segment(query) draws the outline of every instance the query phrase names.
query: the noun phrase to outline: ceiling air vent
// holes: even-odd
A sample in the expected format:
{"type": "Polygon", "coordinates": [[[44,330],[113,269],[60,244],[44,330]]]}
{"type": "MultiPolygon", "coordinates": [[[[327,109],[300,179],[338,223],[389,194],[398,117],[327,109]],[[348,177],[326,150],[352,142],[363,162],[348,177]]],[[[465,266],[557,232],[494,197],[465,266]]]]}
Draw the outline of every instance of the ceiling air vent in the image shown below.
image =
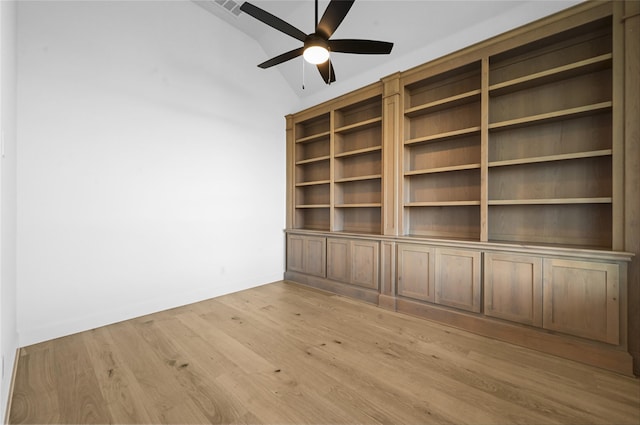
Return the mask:
{"type": "Polygon", "coordinates": [[[201,1],[197,3],[214,3],[219,6],[226,10],[227,12],[233,14],[231,15],[237,16],[241,13],[240,6],[241,4],[239,2],[232,0],[215,0],[211,1],[201,1]]]}

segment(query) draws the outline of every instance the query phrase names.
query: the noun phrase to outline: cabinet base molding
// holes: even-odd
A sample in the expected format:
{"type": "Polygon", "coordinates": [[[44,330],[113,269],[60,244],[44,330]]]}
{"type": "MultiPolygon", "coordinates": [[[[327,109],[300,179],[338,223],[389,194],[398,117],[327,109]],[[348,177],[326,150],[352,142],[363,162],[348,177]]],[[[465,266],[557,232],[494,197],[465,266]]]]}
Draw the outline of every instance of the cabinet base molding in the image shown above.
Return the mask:
{"type": "Polygon", "coordinates": [[[299,283],[319,289],[356,299],[372,304],[378,305],[378,301],[379,293],[374,290],[370,290],[342,283],[332,281],[328,279],[302,274],[297,272],[287,271],[284,275],[284,279],[299,283]]]}
{"type": "Polygon", "coordinates": [[[598,367],[629,376],[633,376],[633,358],[628,352],[616,347],[556,334],[550,332],[509,323],[494,319],[406,299],[398,298],[396,311],[430,320],[487,337],[492,338],[549,354],[598,367]]]}
{"type": "Polygon", "coordinates": [[[633,376],[633,357],[626,351],[618,347],[558,334],[548,331],[511,323],[477,314],[465,312],[432,304],[377,293],[376,291],[364,289],[318,277],[289,271],[284,274],[284,279],[318,289],[377,305],[385,309],[426,319],[469,332],[582,363],[597,367],[628,376],[633,376]]]}
{"type": "Polygon", "coordinates": [[[284,274],[285,279],[311,287],[373,304],[385,309],[422,318],[487,337],[597,367],[628,376],[634,376],[632,356],[622,348],[602,343],[595,342],[511,323],[477,314],[465,312],[432,304],[381,294],[373,290],[369,290],[319,277],[289,271],[284,274]]]}
{"type": "Polygon", "coordinates": [[[627,264],[634,255],[626,252],[579,250],[571,248],[527,247],[506,246],[498,244],[392,238],[367,235],[330,235],[289,232],[287,246],[288,258],[309,257],[306,261],[294,261],[293,266],[301,265],[301,272],[288,266],[283,278],[297,283],[369,303],[388,310],[416,316],[481,335],[560,357],[630,376],[634,374],[633,359],[627,345],[627,264]],[[305,252],[306,238],[317,242],[332,254],[305,252]],[[394,245],[391,251],[380,250],[376,244],[394,245]],[[368,249],[357,251],[348,247],[364,247],[368,249]],[[301,255],[294,255],[299,248],[303,250],[301,255]]]}
{"type": "Polygon", "coordinates": [[[396,311],[397,309],[396,297],[391,296],[382,294],[380,294],[378,298],[378,306],[385,309],[393,311],[396,311]]]}

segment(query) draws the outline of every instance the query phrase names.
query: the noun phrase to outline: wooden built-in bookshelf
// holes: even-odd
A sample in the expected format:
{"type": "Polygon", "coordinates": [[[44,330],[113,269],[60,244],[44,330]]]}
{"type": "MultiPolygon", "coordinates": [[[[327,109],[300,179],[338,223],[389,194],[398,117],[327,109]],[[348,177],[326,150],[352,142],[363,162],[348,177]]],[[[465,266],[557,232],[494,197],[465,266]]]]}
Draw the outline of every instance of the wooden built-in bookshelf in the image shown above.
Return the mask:
{"type": "MultiPolygon", "coordinates": [[[[288,248],[303,247],[305,238],[313,238],[314,249],[325,250],[327,276],[287,268],[287,278],[398,310],[467,328],[480,333],[627,373],[631,363],[627,351],[627,265],[638,272],[634,254],[626,251],[640,211],[629,209],[630,199],[640,196],[638,187],[624,183],[636,165],[624,152],[634,150],[633,133],[621,127],[638,128],[624,106],[638,93],[626,93],[629,79],[637,78],[624,65],[639,54],[630,47],[639,43],[623,35],[627,20],[621,15],[630,2],[586,2],[559,14],[412,69],[383,78],[380,82],[287,117],[288,151],[288,209],[287,224],[288,248]],[[584,310],[599,305],[594,317],[585,318],[584,310]]],[[[638,314],[640,306],[630,305],[629,310],[638,314]]]]}
{"type": "Polygon", "coordinates": [[[406,235],[478,240],[480,236],[480,193],[481,171],[480,141],[481,123],[480,115],[481,95],[481,62],[475,61],[467,65],[449,70],[417,81],[404,84],[403,171],[403,230],[406,235]]]}

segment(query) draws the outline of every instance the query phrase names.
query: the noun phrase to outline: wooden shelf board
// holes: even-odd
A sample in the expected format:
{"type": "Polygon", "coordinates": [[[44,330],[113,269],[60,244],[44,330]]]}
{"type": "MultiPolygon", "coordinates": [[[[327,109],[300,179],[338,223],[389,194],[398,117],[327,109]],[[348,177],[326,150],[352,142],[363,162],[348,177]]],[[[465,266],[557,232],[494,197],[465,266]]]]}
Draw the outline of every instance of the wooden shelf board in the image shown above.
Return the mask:
{"type": "Polygon", "coordinates": [[[355,204],[336,204],[335,207],[338,208],[377,208],[381,207],[381,203],[357,203],[355,204]]]}
{"type": "Polygon", "coordinates": [[[309,231],[318,232],[328,232],[331,230],[327,227],[323,226],[319,226],[305,225],[307,226],[302,226],[294,228],[297,230],[309,231]]]}
{"type": "Polygon", "coordinates": [[[382,117],[377,117],[371,119],[344,126],[335,129],[334,132],[341,134],[348,134],[348,133],[366,129],[379,125],[382,121],[382,117]]]}
{"type": "Polygon", "coordinates": [[[575,244],[544,242],[532,240],[520,240],[517,242],[507,239],[493,238],[489,237],[488,243],[498,245],[504,245],[508,249],[515,244],[519,246],[529,246],[537,248],[566,249],[581,251],[588,255],[593,255],[592,250],[601,251],[611,251],[611,246],[610,246],[575,244]]]}
{"type": "Polygon", "coordinates": [[[423,207],[446,206],[475,206],[480,205],[480,200],[468,200],[466,201],[439,201],[417,202],[408,202],[404,203],[404,207],[423,207]]]}
{"type": "Polygon", "coordinates": [[[497,200],[489,200],[488,205],[552,205],[575,204],[609,204],[613,201],[611,197],[596,197],[594,198],[553,198],[531,199],[519,199],[497,200]]]}
{"type": "Polygon", "coordinates": [[[480,126],[475,126],[473,127],[442,133],[410,139],[404,142],[405,145],[412,145],[422,143],[429,143],[442,141],[464,136],[469,135],[480,132],[481,128],[480,126]]]}
{"type": "Polygon", "coordinates": [[[330,180],[320,180],[318,181],[304,182],[296,183],[296,187],[312,186],[319,185],[329,184],[330,182],[330,180]]]}
{"type": "Polygon", "coordinates": [[[405,176],[422,175],[427,174],[448,172],[469,170],[476,169],[480,169],[481,165],[480,163],[474,163],[472,164],[465,164],[452,166],[432,168],[426,169],[414,170],[408,171],[404,173],[405,176]]]}
{"type": "Polygon", "coordinates": [[[326,131],[324,132],[308,136],[302,138],[296,139],[296,143],[306,143],[319,140],[326,137],[330,136],[331,131],[326,131]]]}
{"type": "Polygon", "coordinates": [[[361,155],[382,150],[382,146],[373,146],[375,147],[370,147],[356,150],[339,153],[337,153],[333,156],[336,158],[340,158],[344,157],[361,155]]]}
{"type": "Polygon", "coordinates": [[[549,82],[553,82],[572,77],[578,75],[600,70],[605,69],[611,66],[612,58],[612,53],[606,54],[550,69],[514,79],[491,85],[489,89],[491,95],[499,95],[513,92],[549,82]]]}
{"type": "Polygon", "coordinates": [[[342,183],[368,180],[381,179],[383,175],[379,174],[375,174],[373,175],[367,175],[351,177],[341,178],[335,180],[335,183],[342,183]]]}
{"type": "Polygon", "coordinates": [[[307,159],[298,161],[294,164],[298,165],[301,165],[329,160],[330,158],[330,156],[329,155],[325,156],[312,158],[307,159]]]}
{"type": "Polygon", "coordinates": [[[421,105],[414,106],[405,110],[405,116],[410,118],[452,107],[453,107],[480,100],[481,88],[453,96],[441,99],[421,105]]]}
{"type": "Polygon", "coordinates": [[[460,243],[470,243],[475,244],[480,241],[480,237],[479,232],[467,233],[459,232],[461,233],[440,231],[420,231],[413,229],[409,229],[409,232],[402,236],[405,238],[410,239],[414,238],[420,240],[431,239],[431,242],[449,243],[452,241],[460,243]]]}
{"type": "Polygon", "coordinates": [[[513,159],[509,160],[493,161],[488,162],[489,167],[496,167],[516,165],[547,162],[568,160],[577,159],[598,157],[611,156],[613,151],[610,149],[604,149],[606,150],[589,151],[563,154],[551,155],[545,156],[513,159]]]}
{"type": "Polygon", "coordinates": [[[611,101],[588,105],[562,110],[541,114],[503,121],[489,124],[489,130],[499,130],[511,128],[515,128],[547,122],[553,121],[554,120],[565,119],[593,114],[611,109],[612,105],[611,101]]]}
{"type": "Polygon", "coordinates": [[[298,209],[315,209],[328,208],[331,206],[328,204],[308,204],[304,205],[296,205],[295,208],[298,209]]]}

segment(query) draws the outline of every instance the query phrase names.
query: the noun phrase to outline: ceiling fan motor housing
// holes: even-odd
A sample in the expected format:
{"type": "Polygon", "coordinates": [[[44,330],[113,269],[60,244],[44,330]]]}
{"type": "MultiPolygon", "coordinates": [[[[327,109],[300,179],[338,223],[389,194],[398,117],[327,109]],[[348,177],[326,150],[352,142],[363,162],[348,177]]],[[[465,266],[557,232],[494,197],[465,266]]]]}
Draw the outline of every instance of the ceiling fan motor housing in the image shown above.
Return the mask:
{"type": "Polygon", "coordinates": [[[326,50],[330,50],[329,48],[328,41],[324,38],[314,33],[307,36],[304,42],[304,48],[306,49],[310,47],[314,47],[315,46],[324,48],[326,50]]]}

